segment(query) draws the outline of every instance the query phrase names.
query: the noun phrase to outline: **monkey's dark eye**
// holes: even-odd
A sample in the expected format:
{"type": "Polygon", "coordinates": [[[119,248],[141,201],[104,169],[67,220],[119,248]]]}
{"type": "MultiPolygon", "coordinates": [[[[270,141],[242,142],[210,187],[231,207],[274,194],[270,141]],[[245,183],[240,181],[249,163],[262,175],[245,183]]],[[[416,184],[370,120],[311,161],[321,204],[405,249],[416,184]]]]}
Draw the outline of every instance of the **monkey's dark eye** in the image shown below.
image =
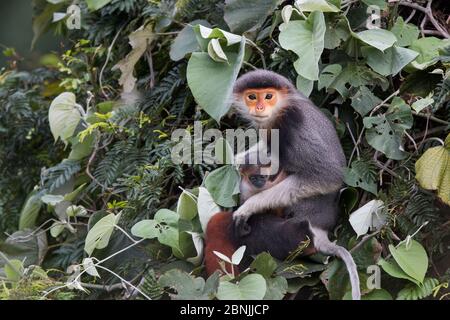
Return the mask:
{"type": "Polygon", "coordinates": [[[251,100],[256,100],[257,99],[256,94],[251,94],[247,96],[249,97],[248,98],[251,100]]]}
{"type": "Polygon", "coordinates": [[[269,100],[272,99],[273,95],[269,93],[270,94],[266,94],[265,99],[269,100]]]}

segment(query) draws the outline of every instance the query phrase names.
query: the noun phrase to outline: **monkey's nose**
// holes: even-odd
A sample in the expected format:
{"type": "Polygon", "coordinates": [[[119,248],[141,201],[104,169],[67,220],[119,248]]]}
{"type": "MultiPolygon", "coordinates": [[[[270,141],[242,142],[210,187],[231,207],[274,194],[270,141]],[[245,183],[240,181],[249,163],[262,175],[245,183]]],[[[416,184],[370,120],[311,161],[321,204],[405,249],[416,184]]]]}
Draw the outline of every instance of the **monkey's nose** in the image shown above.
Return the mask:
{"type": "Polygon", "coordinates": [[[264,111],[264,105],[260,104],[257,104],[256,107],[256,111],[264,111]]]}

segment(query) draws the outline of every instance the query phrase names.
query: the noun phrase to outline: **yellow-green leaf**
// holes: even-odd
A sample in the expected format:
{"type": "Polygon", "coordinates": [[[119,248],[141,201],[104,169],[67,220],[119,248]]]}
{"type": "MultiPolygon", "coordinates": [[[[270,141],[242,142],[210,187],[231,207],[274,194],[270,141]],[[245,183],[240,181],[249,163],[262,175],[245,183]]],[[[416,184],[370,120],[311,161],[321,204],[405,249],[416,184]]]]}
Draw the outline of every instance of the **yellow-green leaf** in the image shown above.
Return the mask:
{"type": "Polygon", "coordinates": [[[415,165],[416,171],[416,178],[423,189],[436,190],[438,195],[445,203],[450,204],[450,133],[446,138],[444,146],[433,147],[428,149],[417,161],[415,165]]]}

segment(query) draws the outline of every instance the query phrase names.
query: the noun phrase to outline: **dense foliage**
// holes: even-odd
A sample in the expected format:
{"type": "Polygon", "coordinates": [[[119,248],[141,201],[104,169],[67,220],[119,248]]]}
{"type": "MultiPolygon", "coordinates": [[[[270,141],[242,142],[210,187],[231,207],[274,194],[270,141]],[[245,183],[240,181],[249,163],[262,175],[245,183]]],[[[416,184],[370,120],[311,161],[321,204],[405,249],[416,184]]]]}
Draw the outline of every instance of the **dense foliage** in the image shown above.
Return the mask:
{"type": "MultiPolygon", "coordinates": [[[[328,115],[336,127],[348,160],[341,199],[342,215],[333,237],[352,252],[359,270],[363,299],[445,299],[450,278],[449,248],[450,210],[450,50],[447,1],[323,0],[284,1],[276,0],[84,0],[35,0],[34,41],[50,30],[67,36],[63,54],[44,55],[41,68],[24,72],[13,49],[4,50],[12,62],[0,74],[0,231],[0,297],[6,299],[142,298],[153,299],[281,299],[285,297],[333,299],[350,299],[348,276],[341,260],[317,255],[307,259],[294,254],[285,261],[278,261],[265,252],[255,257],[250,269],[238,276],[214,274],[206,280],[202,264],[203,232],[207,219],[222,208],[230,209],[236,205],[236,187],[239,178],[233,165],[179,164],[171,161],[172,131],[181,128],[193,132],[194,121],[201,121],[203,128],[227,129],[247,126],[230,111],[230,92],[237,75],[256,68],[267,68],[288,77],[328,115]],[[52,14],[63,10],[73,2],[81,8],[81,30],[67,30],[66,17],[52,23],[52,14]],[[381,273],[380,288],[370,286],[373,271],[381,273]]],[[[239,263],[243,253],[243,247],[231,257],[222,257],[224,263],[239,263]]]]}

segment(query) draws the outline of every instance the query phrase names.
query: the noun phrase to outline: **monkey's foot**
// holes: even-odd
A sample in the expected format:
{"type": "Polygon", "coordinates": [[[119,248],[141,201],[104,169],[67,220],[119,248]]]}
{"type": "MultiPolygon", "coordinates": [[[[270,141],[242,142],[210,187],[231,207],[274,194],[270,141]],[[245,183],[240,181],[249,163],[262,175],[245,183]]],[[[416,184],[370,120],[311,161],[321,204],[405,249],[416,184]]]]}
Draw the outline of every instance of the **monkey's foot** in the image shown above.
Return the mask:
{"type": "Polygon", "coordinates": [[[248,219],[250,218],[251,214],[239,212],[239,210],[238,210],[233,213],[233,217],[234,231],[236,235],[240,237],[248,235],[251,231],[251,227],[248,223],[248,219]]]}

